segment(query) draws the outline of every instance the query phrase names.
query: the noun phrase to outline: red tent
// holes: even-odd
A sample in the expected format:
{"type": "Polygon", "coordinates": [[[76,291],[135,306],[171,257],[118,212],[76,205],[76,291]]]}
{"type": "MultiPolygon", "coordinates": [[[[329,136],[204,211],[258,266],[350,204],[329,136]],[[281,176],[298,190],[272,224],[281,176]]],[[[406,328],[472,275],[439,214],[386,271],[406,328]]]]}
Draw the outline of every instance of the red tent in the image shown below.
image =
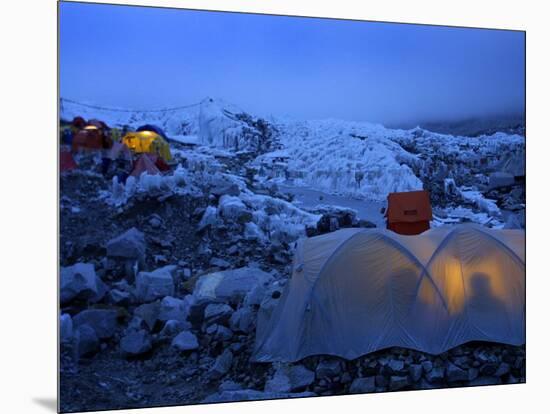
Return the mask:
{"type": "Polygon", "coordinates": [[[60,152],[59,163],[60,172],[69,171],[77,168],[77,165],[72,155],[69,151],[63,150],[60,152]]]}
{"type": "Polygon", "coordinates": [[[160,174],[159,170],[150,158],[146,154],[142,154],[136,162],[133,171],[131,172],[131,176],[138,177],[144,172],[151,175],[160,174]]]}
{"type": "Polygon", "coordinates": [[[158,156],[158,155],[150,153],[144,153],[144,155],[148,156],[157,168],[162,172],[169,171],[170,167],[163,158],[158,156]]]}
{"type": "Polygon", "coordinates": [[[102,132],[98,129],[82,129],[73,137],[72,146],[73,150],[86,149],[93,149],[97,150],[103,148],[103,136],[102,132]]]}
{"type": "Polygon", "coordinates": [[[399,234],[408,235],[414,235],[422,233],[430,228],[430,220],[432,220],[432,210],[428,191],[423,190],[407,192],[391,193],[388,196],[388,206],[386,214],[387,222],[387,228],[399,234]]]}
{"type": "Polygon", "coordinates": [[[83,128],[86,126],[86,122],[83,117],[77,116],[72,121],[71,125],[77,129],[79,129],[78,130],[83,128]]]}

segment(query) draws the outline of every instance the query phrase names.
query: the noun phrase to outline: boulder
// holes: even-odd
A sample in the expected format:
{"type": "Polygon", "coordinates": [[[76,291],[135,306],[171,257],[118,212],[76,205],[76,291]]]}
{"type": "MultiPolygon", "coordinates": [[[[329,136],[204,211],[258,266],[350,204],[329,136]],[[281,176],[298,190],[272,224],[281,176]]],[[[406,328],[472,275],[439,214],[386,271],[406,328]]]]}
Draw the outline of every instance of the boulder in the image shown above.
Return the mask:
{"type": "Polygon", "coordinates": [[[99,339],[95,331],[89,324],[78,325],[75,332],[78,354],[79,357],[89,355],[97,351],[99,347],[99,339]]]}
{"type": "Polygon", "coordinates": [[[241,390],[243,389],[241,385],[233,381],[229,380],[226,380],[222,382],[218,388],[219,392],[228,391],[232,391],[241,390]]]}
{"type": "Polygon", "coordinates": [[[229,323],[230,328],[235,332],[249,333],[253,331],[255,324],[255,314],[251,307],[246,306],[240,308],[232,314],[229,323]]]}
{"type": "Polygon", "coordinates": [[[175,270],[177,266],[165,266],[150,272],[139,272],[136,278],[136,285],[135,294],[137,299],[142,302],[149,302],[162,297],[174,295],[174,279],[172,274],[175,270]]]}
{"type": "Polygon", "coordinates": [[[353,394],[374,392],[376,389],[375,379],[374,375],[369,377],[357,378],[352,382],[348,391],[353,394]]]}
{"type": "Polygon", "coordinates": [[[409,380],[407,376],[391,376],[389,382],[389,387],[390,391],[394,391],[402,389],[408,386],[409,384],[409,380]]]}
{"type": "Polygon", "coordinates": [[[195,286],[194,294],[197,299],[206,299],[226,301],[233,300],[241,300],[258,285],[266,283],[272,279],[271,275],[255,267],[242,267],[242,268],[216,272],[204,275],[199,278],[195,286]]]}
{"type": "Polygon", "coordinates": [[[197,338],[194,334],[188,331],[183,331],[176,336],[172,341],[171,346],[180,351],[191,351],[197,349],[199,346],[197,338]]]}
{"type": "Polygon", "coordinates": [[[97,275],[93,264],[89,263],[78,263],[68,267],[61,267],[60,272],[60,300],[63,305],[75,299],[89,300],[93,302],[99,301],[104,295],[107,289],[105,285],[97,275]]]}
{"type": "Polygon", "coordinates": [[[396,359],[392,359],[387,363],[386,367],[387,366],[391,373],[398,373],[404,370],[404,362],[401,360],[396,359]]]}
{"type": "Polygon", "coordinates": [[[498,367],[494,374],[494,376],[500,377],[509,373],[510,371],[510,366],[508,363],[502,362],[498,367]]]}
{"type": "Polygon", "coordinates": [[[449,363],[446,370],[446,377],[448,382],[467,381],[469,376],[467,371],[451,363],[449,363]]]}
{"type": "Polygon", "coordinates": [[[149,334],[146,330],[140,330],[133,332],[129,333],[122,338],[120,342],[120,347],[123,353],[129,356],[137,356],[150,351],[152,347],[151,338],[149,334]]]}
{"type": "Polygon", "coordinates": [[[142,319],[150,330],[153,330],[157,321],[159,317],[160,309],[160,301],[155,301],[155,302],[143,304],[139,306],[134,309],[134,315],[142,319]]]}
{"type": "Polygon", "coordinates": [[[186,321],[190,311],[190,308],[194,300],[193,295],[187,295],[183,300],[175,298],[171,296],[166,296],[161,300],[160,305],[158,319],[162,321],[173,320],[182,321],[180,322],[186,321]]]}
{"type": "Polygon", "coordinates": [[[440,367],[435,367],[425,374],[426,379],[431,383],[444,381],[443,380],[445,376],[444,369],[440,367]]]}
{"type": "Polygon", "coordinates": [[[119,306],[126,306],[130,304],[131,302],[131,296],[129,292],[127,292],[117,289],[112,289],[107,293],[106,297],[106,301],[111,304],[119,306]]]}
{"type": "Polygon", "coordinates": [[[99,309],[87,309],[77,314],[73,319],[74,326],[77,327],[84,325],[89,325],[94,331],[98,338],[103,339],[109,338],[113,336],[117,329],[117,313],[115,310],[99,309]]]}
{"type": "Polygon", "coordinates": [[[429,360],[424,360],[426,361],[422,361],[421,365],[425,374],[429,373],[433,368],[433,363],[429,360]]]}
{"type": "Polygon", "coordinates": [[[276,370],[275,374],[265,383],[265,391],[276,392],[287,392],[296,391],[305,388],[314,383],[315,377],[315,373],[309,370],[302,365],[293,365],[291,366],[283,366],[276,370]]]}
{"type": "Polygon", "coordinates": [[[162,338],[168,338],[173,337],[185,329],[188,329],[192,326],[188,322],[184,322],[176,320],[168,320],[158,335],[162,338]]]}
{"type": "Polygon", "coordinates": [[[213,206],[208,206],[204,212],[202,217],[198,225],[198,230],[202,230],[208,227],[216,227],[222,224],[222,222],[218,215],[218,209],[213,206]]]}
{"type": "Polygon", "coordinates": [[[213,333],[213,336],[215,340],[224,342],[230,340],[233,336],[233,332],[228,328],[222,325],[212,325],[216,327],[216,328],[213,333]]]}
{"type": "Polygon", "coordinates": [[[59,327],[60,338],[60,342],[70,342],[73,340],[74,332],[72,319],[69,314],[61,314],[60,318],[59,327]]]}
{"type": "Polygon", "coordinates": [[[118,236],[108,241],[106,247],[108,257],[114,257],[128,259],[140,260],[144,258],[146,250],[146,243],[144,234],[134,227],[130,229],[118,236]]]}
{"type": "Polygon", "coordinates": [[[220,215],[223,219],[227,220],[238,221],[244,223],[251,221],[252,215],[245,205],[239,197],[227,195],[223,195],[219,201],[218,207],[220,215]]]}
{"type": "Polygon", "coordinates": [[[409,366],[409,372],[411,379],[413,382],[417,382],[421,379],[423,370],[422,365],[418,364],[413,364],[409,366]]]}
{"type": "Polygon", "coordinates": [[[226,374],[230,369],[233,362],[233,354],[229,349],[225,349],[223,353],[217,357],[214,364],[210,370],[209,373],[212,378],[219,378],[226,374]]]}
{"type": "Polygon", "coordinates": [[[204,311],[204,321],[208,324],[216,323],[219,324],[226,324],[229,320],[233,312],[233,310],[229,305],[225,304],[216,303],[212,303],[207,305],[204,311]]]}

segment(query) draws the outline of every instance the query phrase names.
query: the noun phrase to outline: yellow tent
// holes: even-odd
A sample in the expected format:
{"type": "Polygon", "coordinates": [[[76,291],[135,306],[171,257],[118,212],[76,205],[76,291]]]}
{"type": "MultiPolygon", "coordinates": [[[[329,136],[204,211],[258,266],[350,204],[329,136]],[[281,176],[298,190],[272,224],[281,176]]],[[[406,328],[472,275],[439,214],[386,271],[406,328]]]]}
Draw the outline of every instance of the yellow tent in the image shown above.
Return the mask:
{"type": "Polygon", "coordinates": [[[141,131],[139,132],[128,132],[122,139],[122,143],[136,153],[152,153],[157,155],[168,161],[172,159],[169,144],[159,135],[151,131],[141,131]]]}

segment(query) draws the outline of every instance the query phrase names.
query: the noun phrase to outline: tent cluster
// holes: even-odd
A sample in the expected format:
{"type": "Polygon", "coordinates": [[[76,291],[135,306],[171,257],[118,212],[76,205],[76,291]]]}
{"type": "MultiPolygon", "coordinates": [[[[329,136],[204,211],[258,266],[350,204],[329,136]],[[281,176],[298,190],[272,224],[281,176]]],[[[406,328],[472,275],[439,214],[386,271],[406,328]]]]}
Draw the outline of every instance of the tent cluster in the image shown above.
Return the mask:
{"type": "Polygon", "coordinates": [[[414,237],[401,235],[386,229],[344,229],[324,235],[300,240],[297,245],[291,278],[275,309],[268,307],[260,311],[253,360],[294,362],[308,356],[326,354],[351,359],[385,348],[396,346],[414,349],[432,354],[439,354],[468,341],[486,341],[517,345],[525,344],[525,232],[521,230],[499,230],[469,225],[434,228],[414,237]]]}
{"type": "Polygon", "coordinates": [[[131,131],[125,128],[121,131],[116,128],[110,128],[105,122],[95,119],[87,121],[81,117],[75,117],[71,122],[61,126],[61,137],[60,168],[61,172],[73,170],[78,166],[73,155],[92,152],[100,152],[103,161],[102,168],[104,173],[110,170],[117,170],[121,176],[138,176],[144,172],[151,174],[159,174],[170,169],[168,163],[172,158],[166,134],[160,127],[153,125],[143,125],[135,131],[131,131]]]}

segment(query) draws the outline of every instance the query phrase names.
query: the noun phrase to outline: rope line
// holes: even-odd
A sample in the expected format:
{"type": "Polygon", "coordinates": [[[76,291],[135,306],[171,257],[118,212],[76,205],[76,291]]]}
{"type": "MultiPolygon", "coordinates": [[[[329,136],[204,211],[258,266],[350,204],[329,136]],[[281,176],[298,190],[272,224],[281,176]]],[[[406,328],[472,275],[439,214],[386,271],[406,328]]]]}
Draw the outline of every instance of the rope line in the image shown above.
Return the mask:
{"type": "Polygon", "coordinates": [[[195,107],[201,104],[201,102],[196,103],[187,105],[169,108],[148,110],[127,109],[119,108],[113,108],[105,107],[89,104],[84,103],[69,99],[65,98],[60,98],[60,103],[62,108],[64,102],[75,104],[93,109],[99,110],[103,110],[119,112],[129,112],[127,113],[136,112],[145,112],[149,113],[156,112],[156,113],[163,112],[168,112],[173,111],[195,107]]]}

